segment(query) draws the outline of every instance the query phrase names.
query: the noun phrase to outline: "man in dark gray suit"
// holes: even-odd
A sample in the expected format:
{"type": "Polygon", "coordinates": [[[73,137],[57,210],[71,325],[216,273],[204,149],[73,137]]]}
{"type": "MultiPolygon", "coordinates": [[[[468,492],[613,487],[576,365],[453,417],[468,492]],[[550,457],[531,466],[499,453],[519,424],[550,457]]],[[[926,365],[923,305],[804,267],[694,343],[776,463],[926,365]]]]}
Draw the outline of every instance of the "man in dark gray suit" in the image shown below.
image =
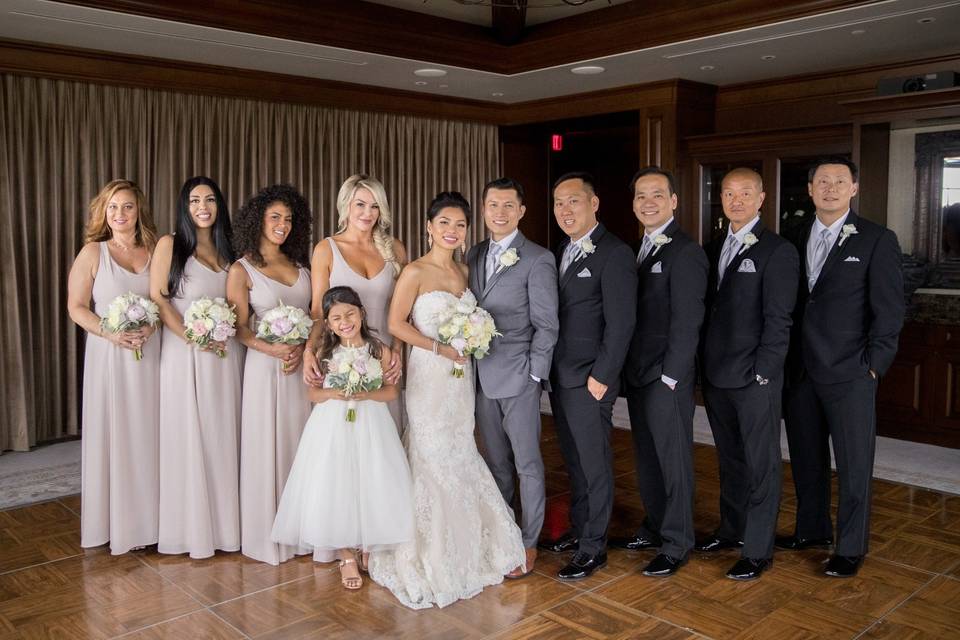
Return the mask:
{"type": "Polygon", "coordinates": [[[795,246],[764,227],[759,217],[764,195],[761,176],[751,169],[739,168],[728,173],[721,183],[721,203],[730,227],[705,248],[710,264],[701,352],[702,390],[719,460],[721,525],[711,537],[696,544],[697,551],[710,552],[742,546],[741,559],[726,573],[729,578],[748,581],[760,577],[772,561],[781,489],[780,425],[784,362],[788,351],[791,315],[796,299],[799,260],[795,246]]]}
{"type": "Polygon", "coordinates": [[[548,547],[554,551],[577,550],[572,559],[558,574],[561,580],[575,580],[589,576],[606,563],[606,534],[612,510],[614,490],[611,442],[612,408],[618,393],[621,370],[634,325],[636,278],[631,249],[597,222],[599,199],[595,194],[593,177],[585,173],[570,173],[557,180],[553,190],[555,219],[567,238],[558,248],[559,274],[559,337],[553,356],[551,404],[561,448],[571,485],[571,514],[572,531],[548,547]]]}
{"type": "Polygon", "coordinates": [[[507,574],[508,579],[522,577],[533,571],[537,553],[536,547],[543,521],[545,505],[544,467],[540,451],[540,400],[542,384],[548,379],[558,332],[557,271],[553,253],[525,238],[517,226],[525,211],[523,186],[509,178],[500,178],[486,185],[483,192],[483,215],[489,238],[472,247],[467,256],[470,271],[469,284],[480,306],[492,314],[501,336],[494,338],[487,356],[477,361],[476,419],[483,446],[483,455],[508,505],[513,505],[515,470],[519,481],[523,541],[526,548],[526,564],[507,574]]]}
{"type": "Polygon", "coordinates": [[[673,216],[678,203],[671,174],[656,166],[639,170],[633,180],[633,210],[644,230],[644,238],[633,268],[637,274],[636,324],[629,347],[624,373],[639,490],[646,510],[646,518],[635,535],[627,538],[611,538],[611,546],[633,550],[659,547],[659,554],[642,570],[645,575],[659,577],[671,576],[685,563],[694,544],[693,509],[694,491],[693,436],[695,357],[704,310],[704,297],[708,270],[706,257],[701,247],[681,230],[673,216]]]}
{"type": "Polygon", "coordinates": [[[792,550],[829,545],[834,541],[831,517],[831,474],[828,438],[833,444],[840,489],[836,547],[823,573],[834,578],[856,576],[868,547],[872,473],[874,461],[876,428],[875,404],[878,381],[894,360],[905,311],[900,247],[893,231],[857,216],[849,207],[858,190],[857,165],[844,158],[830,158],[819,161],[808,173],[808,189],[816,208],[816,216],[792,237],[801,258],[799,288],[787,364],[785,418],[797,504],[795,535],[777,538],[776,546],[792,550]]]}

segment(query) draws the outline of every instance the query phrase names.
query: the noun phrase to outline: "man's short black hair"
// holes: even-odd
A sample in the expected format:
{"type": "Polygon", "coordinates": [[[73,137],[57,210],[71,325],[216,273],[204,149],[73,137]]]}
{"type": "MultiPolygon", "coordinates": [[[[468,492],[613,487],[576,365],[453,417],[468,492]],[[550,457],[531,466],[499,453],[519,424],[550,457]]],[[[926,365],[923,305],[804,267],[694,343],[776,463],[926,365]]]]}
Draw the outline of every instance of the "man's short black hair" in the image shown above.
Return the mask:
{"type": "Polygon", "coordinates": [[[566,173],[561,176],[554,182],[553,187],[554,191],[562,182],[578,179],[583,182],[585,187],[588,187],[590,192],[596,195],[596,190],[595,186],[596,182],[592,174],[585,172],[574,171],[566,173]]]}
{"type": "Polygon", "coordinates": [[[812,183],[816,172],[822,165],[844,165],[850,170],[852,177],[854,183],[858,182],[859,171],[857,165],[850,160],[841,156],[828,156],[817,159],[810,167],[808,173],[808,183],[812,183]]]}
{"type": "Polygon", "coordinates": [[[674,177],[671,172],[663,169],[656,165],[652,165],[640,169],[635,173],[630,183],[630,189],[632,194],[634,192],[636,183],[640,178],[649,175],[659,175],[667,178],[669,195],[673,196],[676,192],[674,177]]]}
{"type": "Polygon", "coordinates": [[[483,189],[481,203],[481,208],[485,202],[489,189],[508,190],[514,190],[517,194],[519,202],[523,206],[525,194],[522,185],[514,179],[507,177],[501,177],[487,183],[483,189]]]}

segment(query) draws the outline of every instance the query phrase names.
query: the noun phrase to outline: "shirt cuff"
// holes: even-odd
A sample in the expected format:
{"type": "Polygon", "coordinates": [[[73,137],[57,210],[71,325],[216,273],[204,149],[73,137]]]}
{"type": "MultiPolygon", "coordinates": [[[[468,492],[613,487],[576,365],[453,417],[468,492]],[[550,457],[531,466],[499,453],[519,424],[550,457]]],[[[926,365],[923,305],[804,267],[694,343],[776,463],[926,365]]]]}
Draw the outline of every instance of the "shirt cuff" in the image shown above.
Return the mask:
{"type": "Polygon", "coordinates": [[[661,377],[661,381],[669,386],[674,387],[678,382],[678,381],[662,373],[661,377]]]}
{"type": "Polygon", "coordinates": [[[541,378],[538,377],[532,374],[530,374],[531,379],[536,382],[539,383],[541,382],[541,378]]]}

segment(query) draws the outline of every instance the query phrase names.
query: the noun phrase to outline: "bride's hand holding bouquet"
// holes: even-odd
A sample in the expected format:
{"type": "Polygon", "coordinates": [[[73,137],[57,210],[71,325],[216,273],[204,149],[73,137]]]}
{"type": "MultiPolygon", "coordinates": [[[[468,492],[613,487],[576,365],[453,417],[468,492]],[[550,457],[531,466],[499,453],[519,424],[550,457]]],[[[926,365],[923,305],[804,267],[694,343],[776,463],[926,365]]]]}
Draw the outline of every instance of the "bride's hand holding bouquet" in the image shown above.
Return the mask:
{"type": "MultiPolygon", "coordinates": [[[[454,362],[453,376],[459,378],[464,377],[465,356],[472,356],[480,360],[487,354],[493,337],[501,335],[497,330],[492,316],[485,310],[478,306],[474,294],[468,289],[450,306],[448,320],[438,328],[440,342],[447,346],[459,356],[454,362]]],[[[451,357],[445,353],[445,357],[451,357]]]]}

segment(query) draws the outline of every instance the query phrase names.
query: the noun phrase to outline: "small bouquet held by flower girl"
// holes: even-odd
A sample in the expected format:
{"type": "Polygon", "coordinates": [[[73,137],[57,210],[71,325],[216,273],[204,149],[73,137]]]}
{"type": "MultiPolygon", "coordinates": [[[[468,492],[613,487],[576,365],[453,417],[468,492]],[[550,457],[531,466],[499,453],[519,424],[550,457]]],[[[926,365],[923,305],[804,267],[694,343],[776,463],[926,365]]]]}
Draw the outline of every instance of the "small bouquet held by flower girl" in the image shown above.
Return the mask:
{"type": "MultiPolygon", "coordinates": [[[[236,316],[232,306],[228,305],[224,298],[218,297],[212,299],[208,297],[201,297],[190,304],[184,314],[185,337],[191,342],[201,347],[205,347],[212,342],[222,343],[236,334],[236,316]]],[[[226,357],[226,351],[218,347],[214,350],[218,357],[222,358],[226,357]]]]}
{"type": "MultiPolygon", "coordinates": [[[[107,316],[101,319],[101,328],[112,333],[118,333],[140,329],[145,326],[156,325],[159,321],[159,308],[153,301],[131,292],[128,292],[115,298],[109,305],[107,311],[107,316]]],[[[134,357],[137,362],[143,359],[142,349],[138,348],[134,352],[134,357]]]]}
{"type": "Polygon", "coordinates": [[[279,305],[266,312],[257,325],[256,337],[270,343],[280,343],[288,345],[298,345],[304,343],[308,339],[311,328],[314,322],[302,308],[283,304],[281,300],[279,305]]]}
{"type": "MultiPolygon", "coordinates": [[[[474,295],[468,288],[457,301],[450,304],[448,319],[438,328],[440,342],[454,348],[461,356],[469,355],[481,360],[489,351],[490,344],[493,338],[501,335],[497,330],[493,319],[490,313],[478,306],[474,295]]],[[[457,378],[464,378],[464,365],[455,363],[451,374],[457,378]]]]}
{"type": "MultiPolygon", "coordinates": [[[[343,348],[334,353],[330,359],[326,360],[327,370],[326,380],[331,388],[343,391],[349,397],[360,392],[374,391],[382,387],[383,381],[383,375],[382,366],[379,360],[371,355],[367,349],[360,347],[358,348],[343,348]]],[[[357,404],[355,399],[348,399],[346,421],[355,423],[357,404]]]]}

